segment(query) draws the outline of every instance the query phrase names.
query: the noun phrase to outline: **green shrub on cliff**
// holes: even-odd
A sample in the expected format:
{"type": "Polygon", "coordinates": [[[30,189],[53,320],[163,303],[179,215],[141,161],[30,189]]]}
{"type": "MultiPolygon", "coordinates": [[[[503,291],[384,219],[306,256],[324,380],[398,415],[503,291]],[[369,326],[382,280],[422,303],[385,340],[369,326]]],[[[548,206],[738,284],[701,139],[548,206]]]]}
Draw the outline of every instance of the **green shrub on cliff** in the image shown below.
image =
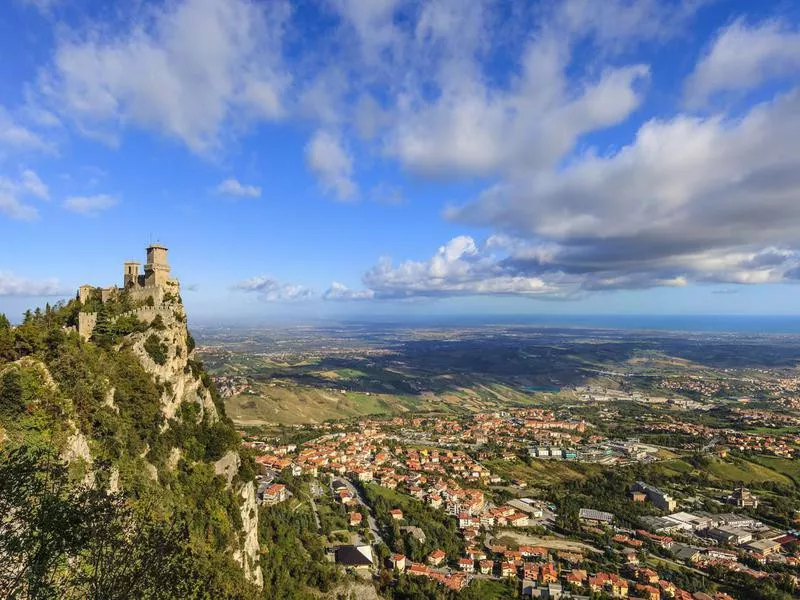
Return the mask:
{"type": "Polygon", "coordinates": [[[166,364],[169,349],[166,344],[162,342],[156,334],[150,334],[146,339],[144,343],[144,348],[150,358],[158,365],[162,365],[166,364]]]}

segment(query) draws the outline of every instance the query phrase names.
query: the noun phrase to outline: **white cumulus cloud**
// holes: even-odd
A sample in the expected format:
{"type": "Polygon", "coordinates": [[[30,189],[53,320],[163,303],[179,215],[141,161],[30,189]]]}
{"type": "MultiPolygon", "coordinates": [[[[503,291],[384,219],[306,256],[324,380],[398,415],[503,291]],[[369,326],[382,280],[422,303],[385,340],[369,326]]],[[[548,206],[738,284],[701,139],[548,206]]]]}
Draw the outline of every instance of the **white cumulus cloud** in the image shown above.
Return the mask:
{"type": "Polygon", "coordinates": [[[119,200],[114,196],[106,194],[99,194],[88,196],[71,196],[66,198],[64,202],[64,207],[69,211],[90,216],[95,216],[106,210],[112,208],[118,204],[119,200]]]}
{"type": "Polygon", "coordinates": [[[400,298],[478,295],[516,295],[546,297],[564,296],[569,292],[555,281],[547,281],[542,277],[526,275],[513,268],[505,267],[489,243],[479,247],[471,236],[458,236],[442,246],[430,259],[423,261],[407,260],[395,266],[389,258],[383,258],[364,275],[363,279],[366,286],[373,291],[376,298],[400,298]]]}
{"type": "Polygon", "coordinates": [[[243,184],[237,180],[232,178],[229,178],[220,183],[215,189],[216,194],[241,197],[257,198],[261,196],[262,189],[256,186],[243,184]]]}
{"type": "Polygon", "coordinates": [[[0,105],[0,157],[5,154],[13,152],[37,152],[53,153],[55,148],[52,142],[47,140],[34,130],[24,125],[17,119],[4,107],[0,105]]]}
{"type": "Polygon", "coordinates": [[[319,179],[324,190],[335,195],[338,199],[344,201],[354,199],[357,193],[357,187],[352,178],[353,166],[353,159],[344,147],[338,137],[326,131],[317,131],[306,147],[306,161],[310,169],[319,179]]]}
{"type": "Polygon", "coordinates": [[[315,298],[314,292],[307,287],[297,284],[284,283],[268,276],[258,276],[240,282],[234,285],[234,289],[240,291],[257,294],[261,300],[269,302],[286,302],[310,300],[315,298]]]}
{"type": "Polygon", "coordinates": [[[769,283],[796,278],[800,240],[800,155],[795,151],[800,134],[800,88],[761,104],[736,121],[721,115],[703,118],[680,115],[668,120],[652,120],[642,125],[632,143],[607,157],[590,151],[561,171],[520,176],[489,188],[472,203],[449,210],[448,217],[458,221],[488,227],[517,239],[510,258],[521,272],[546,278],[548,273],[564,273],[580,279],[583,289],[601,289],[677,285],[690,282],[769,283]],[[544,244],[548,252],[538,255],[525,254],[525,246],[539,248],[544,244]]]}
{"type": "Polygon", "coordinates": [[[204,153],[217,150],[227,129],[236,120],[276,119],[283,113],[282,94],[290,78],[282,65],[280,46],[283,26],[288,13],[287,5],[280,1],[261,3],[248,0],[183,0],[158,6],[150,5],[134,15],[125,29],[109,31],[101,25],[60,37],[52,65],[40,74],[42,93],[50,98],[52,107],[76,121],[84,131],[94,131],[107,137],[125,125],[131,124],[165,133],[183,141],[195,152],[204,153]]]}
{"type": "Polygon", "coordinates": [[[777,20],[772,20],[750,25],[740,18],[719,33],[688,79],[686,85],[686,99],[693,106],[703,105],[716,93],[749,90],[771,79],[791,75],[800,76],[800,29],[777,20]]]}
{"type": "Polygon", "coordinates": [[[324,300],[337,301],[364,300],[368,300],[374,298],[375,294],[373,290],[368,289],[356,290],[351,289],[341,283],[334,281],[326,292],[322,296],[324,300]]]}
{"type": "Polygon", "coordinates": [[[10,218],[21,220],[35,220],[38,216],[38,208],[26,202],[26,198],[36,198],[46,201],[49,197],[49,191],[47,186],[34,171],[27,169],[21,173],[20,177],[16,179],[0,176],[0,212],[10,218]]]}

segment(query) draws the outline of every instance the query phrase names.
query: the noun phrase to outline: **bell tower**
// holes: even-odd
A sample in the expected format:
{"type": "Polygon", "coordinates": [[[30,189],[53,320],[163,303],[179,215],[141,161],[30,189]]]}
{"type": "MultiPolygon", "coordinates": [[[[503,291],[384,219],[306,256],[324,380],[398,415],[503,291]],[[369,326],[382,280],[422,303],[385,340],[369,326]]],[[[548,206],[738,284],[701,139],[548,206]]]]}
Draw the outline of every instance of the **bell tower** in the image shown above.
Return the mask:
{"type": "Polygon", "coordinates": [[[133,261],[124,262],[124,289],[140,285],[139,278],[139,271],[140,263],[133,261]]]}

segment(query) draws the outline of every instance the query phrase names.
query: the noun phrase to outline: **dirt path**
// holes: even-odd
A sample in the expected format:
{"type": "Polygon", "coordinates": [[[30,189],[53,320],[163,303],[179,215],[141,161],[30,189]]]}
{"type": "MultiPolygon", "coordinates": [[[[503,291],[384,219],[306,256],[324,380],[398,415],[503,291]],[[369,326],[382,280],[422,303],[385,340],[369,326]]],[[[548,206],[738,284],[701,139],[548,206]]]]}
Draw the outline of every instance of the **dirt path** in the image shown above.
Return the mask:
{"type": "Polygon", "coordinates": [[[515,401],[491,388],[481,383],[478,386],[494,396],[499,400],[508,403],[513,404],[515,401]]]}
{"type": "Polygon", "coordinates": [[[558,550],[562,550],[574,552],[587,552],[600,553],[600,550],[582,542],[555,537],[549,536],[540,536],[530,535],[507,529],[498,531],[494,538],[496,540],[503,537],[514,539],[517,544],[537,546],[558,550]]]}
{"type": "Polygon", "coordinates": [[[274,426],[280,423],[273,421],[268,421],[260,419],[238,418],[235,416],[229,415],[234,423],[235,425],[244,426],[274,426]]]}

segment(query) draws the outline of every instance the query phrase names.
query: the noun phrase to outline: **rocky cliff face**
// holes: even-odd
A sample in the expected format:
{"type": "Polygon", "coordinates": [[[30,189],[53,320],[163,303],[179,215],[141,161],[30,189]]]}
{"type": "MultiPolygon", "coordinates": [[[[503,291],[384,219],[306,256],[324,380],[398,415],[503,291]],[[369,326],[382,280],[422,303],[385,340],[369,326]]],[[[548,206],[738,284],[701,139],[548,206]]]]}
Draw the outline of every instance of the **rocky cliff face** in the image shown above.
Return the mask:
{"type": "MultiPolygon", "coordinates": [[[[188,343],[190,339],[182,306],[178,304],[167,308],[148,311],[151,324],[159,314],[162,325],[134,335],[132,348],[142,365],[163,387],[161,408],[166,420],[176,418],[178,408],[183,403],[196,404],[199,408],[198,422],[205,418],[214,423],[220,418],[211,393],[193,367],[193,352],[188,343]],[[147,349],[146,345],[153,335],[165,350],[163,359],[156,360],[147,349]]],[[[239,547],[233,549],[233,558],[243,569],[247,578],[261,588],[263,581],[262,573],[258,565],[258,512],[253,481],[232,490],[240,498],[242,526],[241,540],[239,547]]],[[[237,452],[229,452],[214,465],[216,473],[225,477],[228,486],[232,486],[240,465],[240,460],[237,452]]],[[[181,452],[176,447],[172,452],[176,464],[181,452]]]]}
{"type": "Polygon", "coordinates": [[[234,551],[234,559],[243,567],[246,577],[260,587],[263,587],[263,576],[261,570],[258,566],[258,553],[259,549],[258,534],[258,509],[255,494],[255,484],[251,481],[246,484],[238,491],[242,500],[241,515],[243,526],[244,538],[240,549],[234,551]]]}
{"type": "Polygon", "coordinates": [[[184,402],[197,404],[200,409],[200,421],[205,415],[212,422],[218,421],[219,417],[210,392],[192,370],[189,360],[194,357],[187,344],[189,336],[182,310],[176,308],[160,310],[152,313],[153,317],[160,316],[163,327],[156,329],[152,328],[145,332],[134,335],[133,350],[146,370],[160,382],[166,384],[161,400],[162,411],[166,420],[173,418],[178,407],[184,402]],[[164,363],[160,364],[146,351],[145,344],[152,335],[166,348],[164,363]]]}

